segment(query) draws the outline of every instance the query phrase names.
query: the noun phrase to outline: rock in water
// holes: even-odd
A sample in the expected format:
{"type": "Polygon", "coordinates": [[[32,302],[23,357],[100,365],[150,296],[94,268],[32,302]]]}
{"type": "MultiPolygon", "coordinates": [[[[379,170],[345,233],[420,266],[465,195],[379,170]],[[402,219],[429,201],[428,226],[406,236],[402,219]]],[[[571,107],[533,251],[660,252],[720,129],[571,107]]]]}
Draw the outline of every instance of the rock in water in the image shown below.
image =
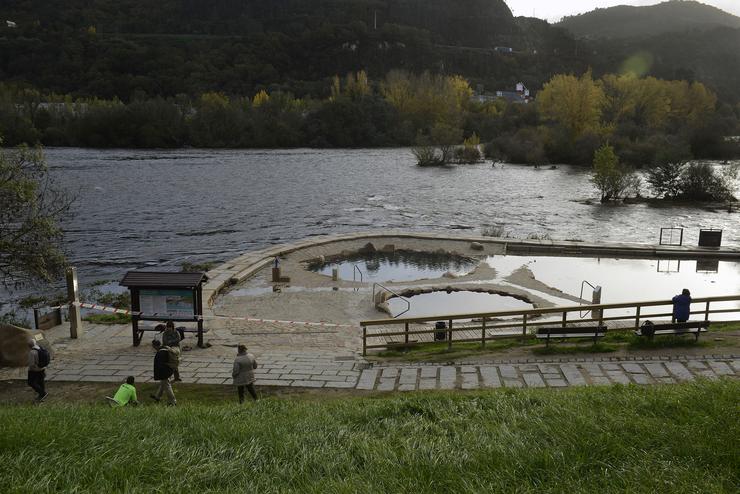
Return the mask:
{"type": "Polygon", "coordinates": [[[29,353],[28,341],[35,338],[40,346],[48,350],[53,358],[53,351],[50,343],[45,338],[42,331],[26,329],[11,325],[4,324],[0,324],[0,366],[21,367],[27,366],[28,362],[28,351],[29,353]]]}
{"type": "Polygon", "coordinates": [[[361,254],[371,254],[376,252],[376,247],[370,242],[366,244],[361,248],[357,251],[361,254]]]}

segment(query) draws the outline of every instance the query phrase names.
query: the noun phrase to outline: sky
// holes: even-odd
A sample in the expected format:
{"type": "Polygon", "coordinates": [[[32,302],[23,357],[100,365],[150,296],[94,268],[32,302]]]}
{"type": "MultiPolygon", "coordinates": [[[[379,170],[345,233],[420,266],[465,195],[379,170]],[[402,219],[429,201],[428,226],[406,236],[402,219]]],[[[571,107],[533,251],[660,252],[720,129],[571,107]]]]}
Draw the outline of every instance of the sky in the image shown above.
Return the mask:
{"type": "MultiPolygon", "coordinates": [[[[584,13],[599,8],[604,8],[619,5],[651,5],[659,3],[664,0],[543,0],[505,0],[515,16],[533,16],[545,19],[551,22],[558,22],[563,16],[584,13]]],[[[732,14],[740,16],[740,0],[699,0],[703,3],[714,6],[732,14]]]]}

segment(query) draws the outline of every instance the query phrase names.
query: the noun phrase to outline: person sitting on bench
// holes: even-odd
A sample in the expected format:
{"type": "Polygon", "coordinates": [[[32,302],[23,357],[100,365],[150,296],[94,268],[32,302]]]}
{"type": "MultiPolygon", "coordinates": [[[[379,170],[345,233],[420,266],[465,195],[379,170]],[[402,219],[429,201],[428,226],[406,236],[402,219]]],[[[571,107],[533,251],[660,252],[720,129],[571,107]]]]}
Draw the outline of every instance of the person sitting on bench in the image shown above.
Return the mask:
{"type": "Polygon", "coordinates": [[[672,300],[673,304],[673,309],[672,316],[673,322],[687,322],[690,316],[690,310],[691,298],[689,289],[684,288],[681,294],[674,296],[672,300]]]}

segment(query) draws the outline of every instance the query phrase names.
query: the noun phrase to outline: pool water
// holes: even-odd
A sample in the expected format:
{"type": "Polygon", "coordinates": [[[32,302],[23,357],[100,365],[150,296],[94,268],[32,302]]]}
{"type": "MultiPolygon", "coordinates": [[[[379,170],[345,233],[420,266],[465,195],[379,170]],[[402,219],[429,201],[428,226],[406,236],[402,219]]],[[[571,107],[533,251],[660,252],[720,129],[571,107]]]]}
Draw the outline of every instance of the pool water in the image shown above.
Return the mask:
{"type": "MultiPolygon", "coordinates": [[[[429,293],[425,293],[408,297],[410,304],[410,310],[401,314],[402,318],[424,317],[442,314],[454,314],[475,313],[534,309],[533,305],[513,297],[496,294],[467,291],[437,291],[429,293]]],[[[392,317],[396,317],[409,307],[402,299],[394,297],[387,301],[388,308],[392,317]]]]}
{"type": "MultiPolygon", "coordinates": [[[[677,294],[684,288],[689,288],[693,297],[703,297],[740,294],[740,263],[724,261],[700,260],[668,260],[524,256],[491,256],[486,259],[486,263],[497,271],[496,280],[505,279],[516,270],[524,266],[532,272],[536,280],[574,296],[580,296],[583,281],[602,288],[601,303],[612,303],[668,299],[677,294]]],[[[591,289],[586,285],[583,292],[583,299],[591,300],[591,289]]]]}
{"type": "Polygon", "coordinates": [[[450,272],[455,276],[461,276],[469,273],[477,267],[479,261],[471,258],[443,253],[434,253],[411,251],[397,251],[392,253],[375,252],[370,254],[358,254],[349,256],[335,262],[315,263],[309,264],[308,269],[331,277],[333,268],[338,268],[339,279],[369,282],[400,282],[439,278],[450,272]]]}

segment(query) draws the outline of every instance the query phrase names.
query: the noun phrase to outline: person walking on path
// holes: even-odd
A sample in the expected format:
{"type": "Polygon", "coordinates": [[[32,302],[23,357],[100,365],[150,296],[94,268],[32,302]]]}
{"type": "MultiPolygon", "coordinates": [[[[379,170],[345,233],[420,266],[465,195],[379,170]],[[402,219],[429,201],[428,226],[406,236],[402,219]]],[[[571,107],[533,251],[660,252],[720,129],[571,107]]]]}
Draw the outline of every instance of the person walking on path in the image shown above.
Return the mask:
{"type": "Polygon", "coordinates": [[[181,381],[179,370],[179,365],[181,353],[180,344],[182,338],[180,333],[175,328],[173,321],[167,321],[164,332],[163,331],[162,341],[163,345],[169,348],[171,352],[170,364],[173,370],[174,377],[173,382],[177,382],[181,381]]]}
{"type": "Polygon", "coordinates": [[[689,289],[684,288],[681,294],[674,296],[672,300],[673,304],[673,322],[687,322],[690,316],[690,310],[691,298],[689,289]]]}
{"type": "Polygon", "coordinates": [[[153,370],[154,380],[159,381],[159,387],[157,393],[149,396],[159,403],[163,394],[167,395],[169,401],[169,405],[173,406],[177,404],[169,379],[173,375],[173,370],[170,365],[171,353],[169,347],[163,346],[159,340],[154,340],[153,345],[157,351],[154,358],[154,368],[153,370]]]}
{"type": "Polygon", "coordinates": [[[118,390],[112,398],[107,396],[106,397],[112,407],[122,407],[128,405],[126,404],[138,405],[136,390],[135,385],[134,387],[135,380],[134,376],[128,376],[125,383],[121,384],[118,390]]]}
{"type": "Polygon", "coordinates": [[[240,343],[237,348],[238,352],[234,364],[232,372],[233,382],[237,389],[240,404],[244,402],[244,395],[245,387],[255,402],[258,399],[254,385],[255,379],[253,370],[257,368],[257,362],[255,358],[251,353],[247,353],[247,347],[240,343]]]}
{"type": "Polygon", "coordinates": [[[37,397],[36,401],[39,403],[47,399],[48,393],[45,388],[45,369],[49,362],[49,355],[48,351],[40,347],[34,338],[28,341],[29,348],[28,359],[28,373],[27,382],[30,387],[37,393],[37,397]]]}

